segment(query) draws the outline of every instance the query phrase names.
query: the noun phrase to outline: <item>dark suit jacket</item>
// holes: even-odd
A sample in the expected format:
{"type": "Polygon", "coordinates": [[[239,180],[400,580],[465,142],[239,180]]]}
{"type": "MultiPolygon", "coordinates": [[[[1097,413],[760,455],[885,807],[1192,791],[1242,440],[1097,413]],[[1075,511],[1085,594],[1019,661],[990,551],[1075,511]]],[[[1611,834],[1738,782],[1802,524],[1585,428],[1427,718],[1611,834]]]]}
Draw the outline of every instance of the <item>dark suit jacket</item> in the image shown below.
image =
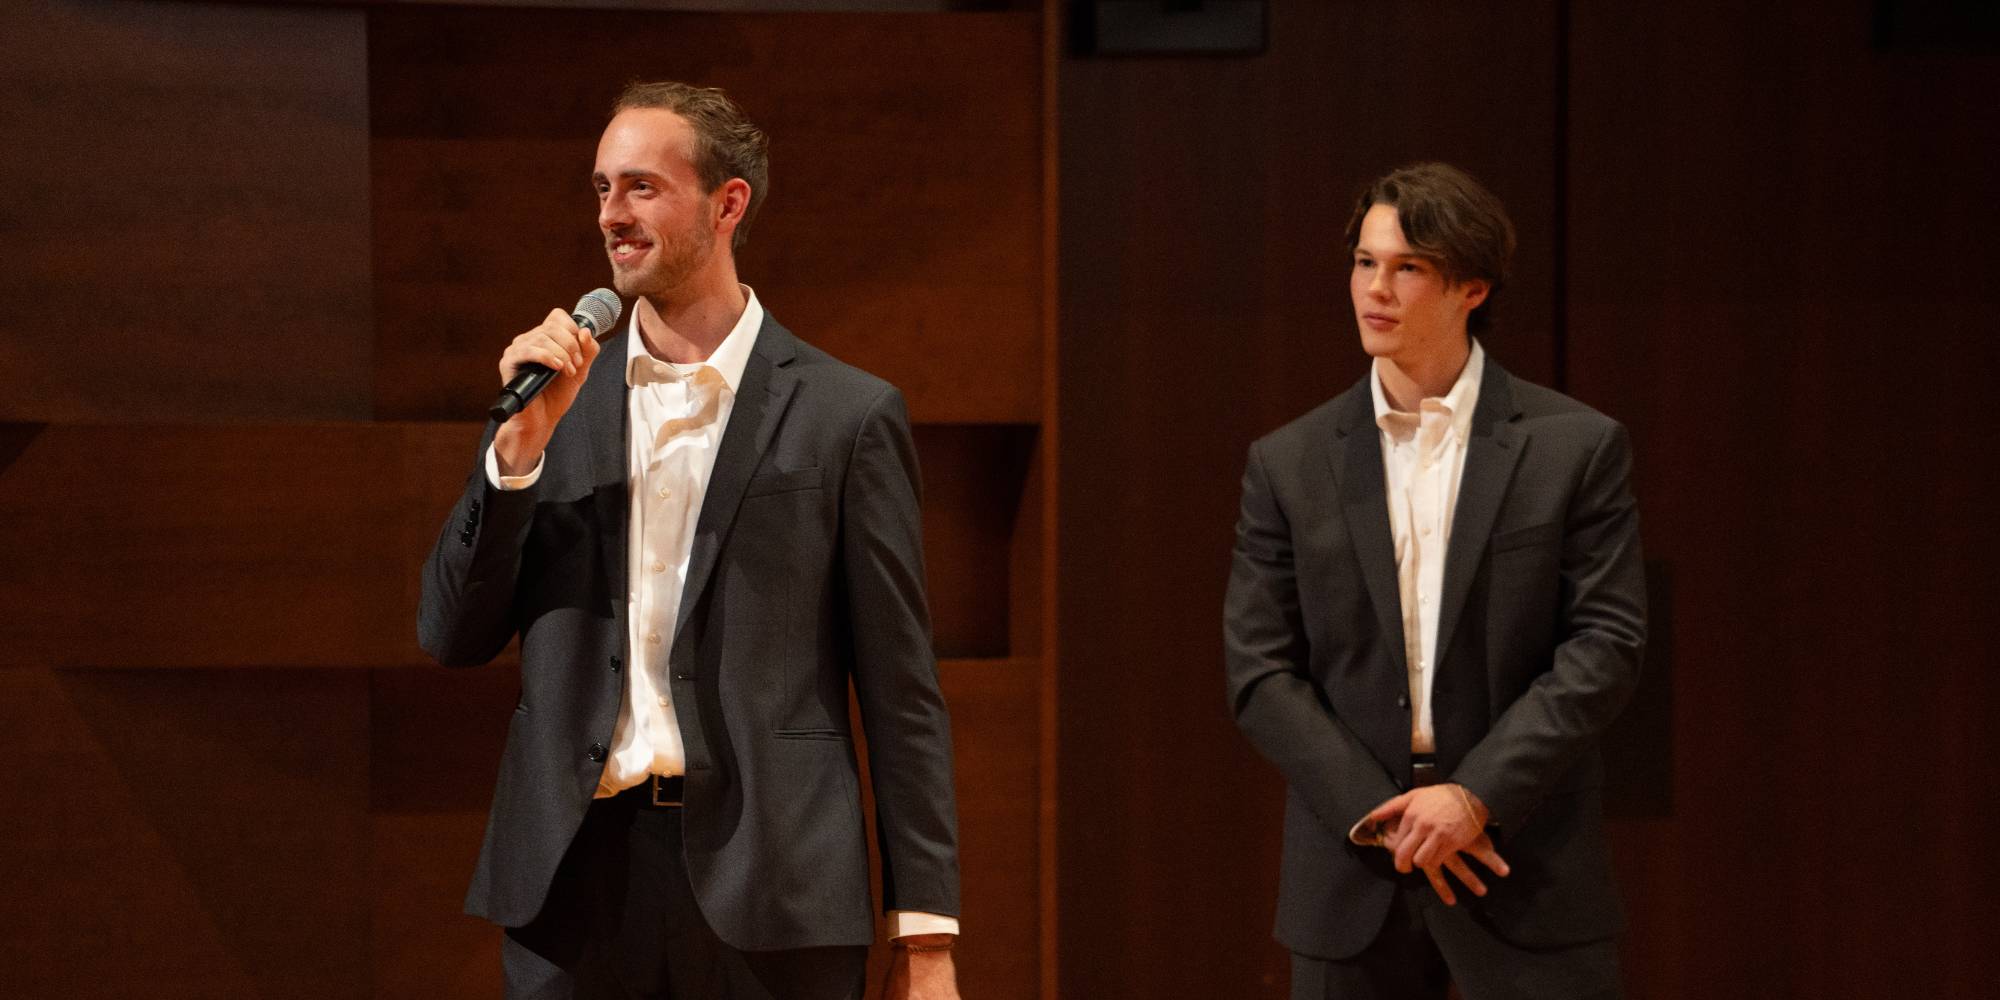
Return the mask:
{"type": "MultiPolygon", "coordinates": [[[[959,898],[949,727],[930,644],[920,539],[916,459],[902,398],[892,386],[803,343],[767,316],[742,378],[700,513],[671,657],[670,686],[686,749],[685,861],[704,916],[724,941],[743,950],[869,944],[873,935],[866,839],[849,711],[850,681],[866,732],[883,864],[884,908],[957,914],[959,898]]],[[[623,363],[627,332],[610,339],[551,441],[536,485],[505,493],[489,486],[482,467],[489,426],[472,475],[425,568],[419,632],[424,648],[447,666],[482,665],[520,635],[522,700],[511,721],[486,835],[466,910],[510,927],[531,921],[597,787],[625,687],[628,504],[623,363]]]]}
{"type": "MultiPolygon", "coordinates": [[[[1496,847],[1513,869],[1508,878],[1487,878],[1488,898],[1458,894],[1488,928],[1517,945],[1545,947],[1603,939],[1621,927],[1601,823],[1602,770],[1594,745],[1636,684],[1645,636],[1644,582],[1626,432],[1614,421],[1553,391],[1513,379],[1489,358],[1476,404],[1443,577],[1433,694],[1433,720],[1439,770],[1479,796],[1491,810],[1496,847]]],[[[1250,450],[1225,614],[1228,696],[1240,729],[1279,767],[1289,785],[1276,936],[1294,952],[1329,959],[1351,958],[1376,937],[1392,899],[1395,876],[1387,851],[1350,844],[1346,833],[1372,808],[1409,787],[1411,725],[1400,602],[1378,427],[1366,379],[1336,398],[1255,443],[1250,450]]]]}

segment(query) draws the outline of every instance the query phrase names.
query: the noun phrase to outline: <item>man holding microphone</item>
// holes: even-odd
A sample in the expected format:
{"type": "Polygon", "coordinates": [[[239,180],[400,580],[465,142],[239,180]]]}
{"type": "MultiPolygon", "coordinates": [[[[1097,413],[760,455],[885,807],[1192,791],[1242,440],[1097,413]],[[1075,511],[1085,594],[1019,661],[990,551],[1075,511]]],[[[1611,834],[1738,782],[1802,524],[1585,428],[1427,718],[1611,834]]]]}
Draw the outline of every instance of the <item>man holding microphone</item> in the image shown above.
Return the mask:
{"type": "Polygon", "coordinates": [[[956,998],[952,955],[959,895],[949,724],[930,644],[920,537],[916,459],[902,397],[893,387],[802,342],[777,323],[737,277],[734,258],[767,188],[766,137],[719,91],[661,82],[628,87],[601,138],[593,180],[616,290],[633,302],[631,321],[601,345],[559,309],[508,345],[498,365],[503,384],[532,364],[555,375],[512,419],[490,427],[474,471],[425,568],[419,635],[427,651],[449,666],[484,664],[520,635],[522,699],[510,725],[489,825],[466,908],[507,928],[502,957],[511,1000],[612,997],[858,1000],[874,923],[848,696],[852,685],[868,740],[889,933],[896,946],[887,993],[891,998],[956,998]]]}

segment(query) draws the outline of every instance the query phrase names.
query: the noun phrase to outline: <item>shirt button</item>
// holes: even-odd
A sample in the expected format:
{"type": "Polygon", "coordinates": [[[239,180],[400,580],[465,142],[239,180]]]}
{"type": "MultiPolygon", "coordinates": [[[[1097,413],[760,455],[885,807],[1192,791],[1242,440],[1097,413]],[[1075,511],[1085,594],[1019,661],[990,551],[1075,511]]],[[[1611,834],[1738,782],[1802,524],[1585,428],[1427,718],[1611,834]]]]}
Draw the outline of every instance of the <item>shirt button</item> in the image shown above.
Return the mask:
{"type": "Polygon", "coordinates": [[[654,645],[659,645],[661,642],[661,636],[655,631],[648,634],[647,639],[648,643],[654,645]]]}
{"type": "Polygon", "coordinates": [[[667,499],[671,497],[672,489],[665,487],[661,487],[657,492],[658,497],[661,499],[667,499]]]}
{"type": "Polygon", "coordinates": [[[664,563],[660,561],[656,561],[651,565],[652,572],[657,574],[665,572],[666,567],[664,563]]]}
{"type": "Polygon", "coordinates": [[[664,695],[660,695],[657,700],[660,706],[664,707],[669,705],[669,698],[664,695]]]}

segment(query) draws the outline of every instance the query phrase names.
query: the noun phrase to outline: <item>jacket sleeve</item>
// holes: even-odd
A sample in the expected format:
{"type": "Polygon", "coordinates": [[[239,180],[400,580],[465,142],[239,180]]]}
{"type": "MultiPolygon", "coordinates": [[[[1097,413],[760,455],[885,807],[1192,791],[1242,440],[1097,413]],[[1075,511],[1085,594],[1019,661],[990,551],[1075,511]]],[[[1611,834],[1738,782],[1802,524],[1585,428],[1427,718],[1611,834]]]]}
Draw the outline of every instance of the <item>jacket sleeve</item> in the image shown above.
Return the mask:
{"type": "Polygon", "coordinates": [[[493,660],[519,629],[515,614],[515,585],[519,574],[523,545],[533,518],[537,487],[501,491],[488,482],[483,460],[498,425],[490,424],[482,438],[475,467],[443,527],[424,567],[418,618],[420,647],[443,665],[453,667],[482,665],[493,660]]]}
{"type": "Polygon", "coordinates": [[[1373,808],[1400,792],[1387,773],[1327,702],[1308,671],[1310,644],[1302,621],[1291,524],[1273,492],[1260,445],[1252,445],[1246,465],[1241,510],[1224,607],[1224,655],[1229,707],[1238,725],[1258,751],[1276,765],[1290,786],[1327,828],[1343,836],[1373,808]]]}
{"type": "Polygon", "coordinates": [[[1454,772],[1453,779],[1479,796],[1501,828],[1517,827],[1600,736],[1626,704],[1639,678],[1646,637],[1646,594],[1637,509],[1628,485],[1632,461],[1628,437],[1623,427],[1612,422],[1599,439],[1587,463],[1565,521],[1560,561],[1563,635],[1554,649],[1550,666],[1500,717],[1454,772]]]}
{"type": "Polygon", "coordinates": [[[866,738],[880,841],[884,909],[957,916],[960,902],[950,726],[932,651],[922,551],[916,455],[901,394],[889,387],[872,403],[856,434],[841,497],[841,550],[854,654],[854,685],[866,738]]]}

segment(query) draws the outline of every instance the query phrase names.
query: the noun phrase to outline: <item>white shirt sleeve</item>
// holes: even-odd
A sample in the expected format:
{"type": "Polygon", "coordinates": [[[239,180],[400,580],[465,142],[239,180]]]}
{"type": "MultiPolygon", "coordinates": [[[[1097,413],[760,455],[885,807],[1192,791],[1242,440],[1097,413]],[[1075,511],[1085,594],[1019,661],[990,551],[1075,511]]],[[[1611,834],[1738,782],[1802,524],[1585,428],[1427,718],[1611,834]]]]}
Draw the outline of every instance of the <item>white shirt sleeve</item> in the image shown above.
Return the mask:
{"type": "Polygon", "coordinates": [[[888,935],[891,939],[924,934],[948,934],[957,935],[959,931],[959,921],[953,917],[915,911],[890,911],[887,915],[888,935]]]}
{"type": "Polygon", "coordinates": [[[486,452],[485,463],[486,474],[489,484],[500,491],[512,491],[525,489],[534,485],[538,480],[547,457],[545,452],[539,457],[536,466],[526,474],[519,476],[504,476],[500,474],[496,455],[490,444],[486,452]]]}

